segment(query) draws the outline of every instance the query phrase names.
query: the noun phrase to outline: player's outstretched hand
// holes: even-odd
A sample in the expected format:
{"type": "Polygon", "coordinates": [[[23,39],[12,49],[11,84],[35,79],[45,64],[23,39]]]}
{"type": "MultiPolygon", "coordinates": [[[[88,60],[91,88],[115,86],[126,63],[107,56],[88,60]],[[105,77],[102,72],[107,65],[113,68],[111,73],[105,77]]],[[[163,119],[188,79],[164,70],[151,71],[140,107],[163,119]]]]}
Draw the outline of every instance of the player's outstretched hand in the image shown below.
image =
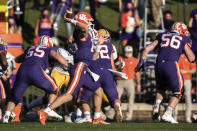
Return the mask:
{"type": "Polygon", "coordinates": [[[140,59],[139,63],[138,64],[135,69],[135,72],[139,72],[142,67],[143,63],[144,63],[144,59],[140,59]]]}

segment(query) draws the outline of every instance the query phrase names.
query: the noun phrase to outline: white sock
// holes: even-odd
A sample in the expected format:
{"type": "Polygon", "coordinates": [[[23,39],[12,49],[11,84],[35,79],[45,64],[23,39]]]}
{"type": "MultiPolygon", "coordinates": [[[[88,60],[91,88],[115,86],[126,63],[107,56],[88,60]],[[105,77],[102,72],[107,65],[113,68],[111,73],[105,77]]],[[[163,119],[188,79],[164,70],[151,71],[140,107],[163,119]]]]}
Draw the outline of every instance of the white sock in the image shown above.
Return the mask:
{"type": "Polygon", "coordinates": [[[40,97],[34,100],[29,104],[27,106],[28,111],[29,110],[42,104],[43,104],[43,99],[44,98],[40,97]]]}
{"type": "Polygon", "coordinates": [[[5,115],[9,117],[11,114],[11,112],[10,111],[6,111],[5,114],[5,115]]]}
{"type": "Polygon", "coordinates": [[[120,111],[122,117],[122,114],[121,107],[119,102],[115,102],[114,107],[117,106],[118,106],[119,111],[120,111]]]}
{"type": "Polygon", "coordinates": [[[172,115],[173,108],[169,106],[168,106],[165,112],[166,113],[169,115],[172,115]]]}
{"type": "Polygon", "coordinates": [[[155,105],[159,106],[161,102],[161,100],[160,99],[156,99],[155,104],[155,105]]]}
{"type": "Polygon", "coordinates": [[[95,112],[94,115],[94,119],[99,119],[97,118],[101,117],[101,112],[95,112]]]}
{"type": "Polygon", "coordinates": [[[84,113],[84,117],[87,118],[91,119],[90,114],[90,112],[89,111],[85,111],[84,113]]]}
{"type": "Polygon", "coordinates": [[[81,118],[82,114],[82,110],[81,112],[80,108],[77,108],[76,112],[76,116],[77,118],[81,118]]]}
{"type": "Polygon", "coordinates": [[[44,109],[44,113],[45,111],[48,115],[49,113],[49,112],[53,111],[48,107],[44,109]]]}

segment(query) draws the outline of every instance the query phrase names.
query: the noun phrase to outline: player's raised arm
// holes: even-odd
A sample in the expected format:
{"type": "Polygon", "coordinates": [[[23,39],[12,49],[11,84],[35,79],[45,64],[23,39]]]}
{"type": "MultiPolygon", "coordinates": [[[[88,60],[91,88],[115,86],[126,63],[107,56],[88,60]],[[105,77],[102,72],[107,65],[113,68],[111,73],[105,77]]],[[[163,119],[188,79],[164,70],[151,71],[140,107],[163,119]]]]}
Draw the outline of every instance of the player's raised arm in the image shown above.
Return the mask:
{"type": "Polygon", "coordinates": [[[186,56],[190,62],[194,62],[195,60],[195,56],[190,47],[187,43],[184,47],[184,49],[186,56]]]}
{"type": "Polygon", "coordinates": [[[149,52],[153,50],[158,44],[158,40],[153,41],[150,45],[149,45],[146,47],[142,53],[140,60],[136,68],[135,69],[136,72],[138,72],[141,68],[144,62],[144,60],[149,52]]]}
{"type": "Polygon", "coordinates": [[[51,58],[57,61],[61,64],[65,66],[66,67],[68,67],[68,64],[66,60],[60,55],[56,52],[57,51],[52,50],[50,52],[50,58],[51,58]]]}
{"type": "MultiPolygon", "coordinates": [[[[76,19],[76,20],[72,18],[74,16],[68,15],[67,11],[64,16],[64,20],[67,22],[72,24],[80,28],[81,31],[85,34],[89,33],[88,32],[88,25],[89,24],[83,23],[77,20],[77,18],[76,19]]],[[[77,17],[81,17],[77,15],[76,17],[77,17]]]]}

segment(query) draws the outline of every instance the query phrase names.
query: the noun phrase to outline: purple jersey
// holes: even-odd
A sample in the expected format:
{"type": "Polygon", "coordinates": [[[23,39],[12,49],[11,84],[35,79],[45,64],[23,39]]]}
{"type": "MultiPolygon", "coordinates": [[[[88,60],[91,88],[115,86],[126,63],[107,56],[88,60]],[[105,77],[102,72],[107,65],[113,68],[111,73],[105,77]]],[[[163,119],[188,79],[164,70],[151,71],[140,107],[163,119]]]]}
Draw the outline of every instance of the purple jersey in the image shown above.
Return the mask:
{"type": "Polygon", "coordinates": [[[51,50],[57,51],[57,49],[52,47],[40,46],[32,46],[26,50],[25,50],[24,54],[25,52],[25,59],[23,63],[22,62],[22,66],[28,65],[26,66],[33,65],[37,65],[41,67],[42,67],[43,70],[47,70],[45,69],[47,68],[50,66],[49,59],[49,55],[51,50]]]}
{"type": "Polygon", "coordinates": [[[87,40],[85,41],[78,40],[76,41],[77,47],[78,48],[76,52],[75,51],[74,60],[75,63],[82,62],[86,63],[88,65],[92,62],[93,56],[93,43],[92,43],[90,35],[88,34],[87,40]]]}
{"type": "Polygon", "coordinates": [[[190,16],[192,19],[193,17],[193,23],[192,27],[197,28],[197,9],[196,9],[194,10],[193,10],[190,16]]]}
{"type": "Polygon", "coordinates": [[[104,42],[101,46],[100,44],[101,48],[99,55],[99,58],[95,61],[92,62],[90,66],[90,69],[95,68],[99,69],[102,68],[108,69],[112,69],[111,60],[111,55],[113,51],[113,48],[110,42],[104,42]]]}
{"type": "Polygon", "coordinates": [[[157,62],[166,61],[178,61],[181,54],[184,50],[184,46],[191,43],[191,40],[186,36],[181,35],[177,33],[167,32],[163,32],[165,33],[161,33],[156,36],[156,38],[159,42],[158,48],[159,46],[159,51],[157,59],[157,62]]]}

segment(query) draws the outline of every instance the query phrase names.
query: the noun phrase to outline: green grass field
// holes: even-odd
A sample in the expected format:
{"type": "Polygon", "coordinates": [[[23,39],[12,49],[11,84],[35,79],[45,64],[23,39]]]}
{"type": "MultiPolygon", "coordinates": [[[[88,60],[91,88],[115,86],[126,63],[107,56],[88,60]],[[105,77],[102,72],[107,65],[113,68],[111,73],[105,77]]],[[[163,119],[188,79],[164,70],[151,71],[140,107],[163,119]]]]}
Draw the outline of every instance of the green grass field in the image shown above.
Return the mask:
{"type": "Polygon", "coordinates": [[[0,124],[0,131],[196,131],[197,129],[197,123],[189,124],[182,123],[178,124],[158,123],[123,123],[121,124],[113,123],[109,125],[102,125],[82,124],[76,124],[70,123],[72,124],[64,123],[56,123],[58,122],[51,123],[51,122],[46,124],[46,126],[43,126],[41,125],[37,122],[27,122],[23,123],[18,123],[4,124],[0,124]]]}

